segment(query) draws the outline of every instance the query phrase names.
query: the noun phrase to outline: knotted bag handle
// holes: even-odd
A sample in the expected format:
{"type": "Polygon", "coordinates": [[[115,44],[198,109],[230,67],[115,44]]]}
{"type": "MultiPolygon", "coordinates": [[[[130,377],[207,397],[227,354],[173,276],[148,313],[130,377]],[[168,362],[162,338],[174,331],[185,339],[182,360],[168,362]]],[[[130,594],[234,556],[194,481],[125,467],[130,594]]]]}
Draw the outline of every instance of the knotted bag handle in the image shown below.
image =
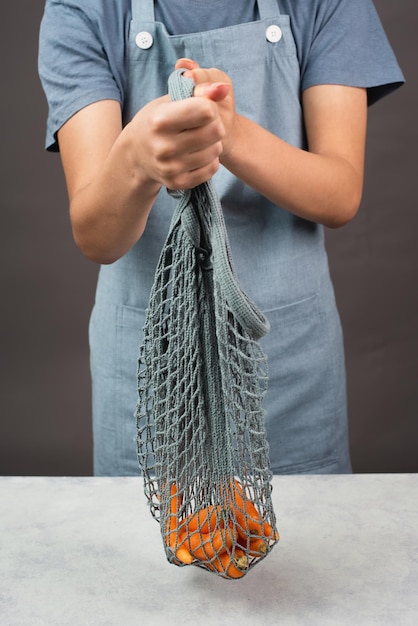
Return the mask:
{"type": "MultiPolygon", "coordinates": [[[[232,261],[232,257],[221,204],[213,182],[210,180],[190,190],[178,190],[172,194],[181,198],[173,223],[181,219],[182,226],[188,234],[196,248],[204,257],[206,269],[213,269],[217,281],[231,311],[252,339],[257,340],[266,335],[270,329],[269,321],[244,291],[240,285],[232,261]],[[211,209],[211,215],[205,214],[209,205],[211,209]],[[185,210],[193,204],[195,211],[185,210]],[[206,245],[202,249],[202,240],[206,245]]],[[[168,81],[168,87],[170,98],[174,101],[192,97],[195,85],[193,80],[183,76],[185,69],[174,70],[168,81]]]]}

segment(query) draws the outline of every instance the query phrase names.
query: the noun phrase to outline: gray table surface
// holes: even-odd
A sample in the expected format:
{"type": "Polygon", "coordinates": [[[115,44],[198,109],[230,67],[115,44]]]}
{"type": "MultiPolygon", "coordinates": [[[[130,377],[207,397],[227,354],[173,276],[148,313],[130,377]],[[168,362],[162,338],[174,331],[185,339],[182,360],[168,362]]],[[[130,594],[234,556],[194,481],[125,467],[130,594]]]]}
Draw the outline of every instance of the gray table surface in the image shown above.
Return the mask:
{"type": "Polygon", "coordinates": [[[195,567],[179,568],[166,562],[157,523],[151,518],[144,499],[141,478],[0,478],[0,626],[111,625],[120,626],[172,624],[257,625],[364,625],[417,626],[418,619],[418,475],[403,475],[287,476],[274,477],[273,497],[282,540],[267,557],[241,580],[227,581],[195,567]]]}

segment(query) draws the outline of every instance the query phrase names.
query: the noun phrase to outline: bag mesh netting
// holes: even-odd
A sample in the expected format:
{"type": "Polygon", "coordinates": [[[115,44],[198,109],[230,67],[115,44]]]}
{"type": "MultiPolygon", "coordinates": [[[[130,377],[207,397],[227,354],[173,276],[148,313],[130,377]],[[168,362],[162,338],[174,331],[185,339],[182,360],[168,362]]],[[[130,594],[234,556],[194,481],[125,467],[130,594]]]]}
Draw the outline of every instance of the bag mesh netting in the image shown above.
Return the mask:
{"type": "MultiPolygon", "coordinates": [[[[267,361],[257,341],[270,330],[268,321],[240,287],[234,270],[221,207],[213,183],[209,181],[191,190],[171,192],[179,200],[158,264],[148,307],[138,367],[137,446],[139,463],[143,473],[145,492],[152,514],[160,525],[163,543],[168,560],[177,565],[196,565],[227,578],[240,578],[267,554],[279,539],[271,497],[271,475],[262,404],[267,385],[267,361]]],[[[173,73],[169,80],[169,92],[173,101],[193,95],[194,82],[182,76],[182,70],[173,73]]]]}

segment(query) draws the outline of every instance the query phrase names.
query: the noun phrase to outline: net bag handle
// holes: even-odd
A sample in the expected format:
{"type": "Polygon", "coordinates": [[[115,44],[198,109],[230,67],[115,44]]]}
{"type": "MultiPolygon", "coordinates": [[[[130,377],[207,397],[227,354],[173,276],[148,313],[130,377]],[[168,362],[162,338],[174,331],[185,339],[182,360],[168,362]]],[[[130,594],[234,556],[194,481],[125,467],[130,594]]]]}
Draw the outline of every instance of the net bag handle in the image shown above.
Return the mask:
{"type": "MultiPolygon", "coordinates": [[[[240,286],[232,261],[232,257],[221,204],[212,179],[191,190],[184,190],[172,193],[181,199],[176,215],[181,219],[183,228],[188,234],[201,254],[203,263],[209,268],[213,267],[214,271],[222,292],[228,303],[232,312],[251,338],[256,341],[267,334],[270,329],[269,321],[240,286]],[[189,204],[191,193],[195,194],[194,203],[198,208],[197,213],[183,212],[182,209],[189,204]],[[210,223],[203,210],[199,212],[199,207],[204,205],[205,201],[210,203],[211,210],[210,223]],[[207,244],[202,247],[202,241],[207,244]]],[[[193,80],[184,76],[185,69],[174,70],[168,81],[168,89],[171,100],[179,100],[192,97],[195,85],[193,80]]]]}

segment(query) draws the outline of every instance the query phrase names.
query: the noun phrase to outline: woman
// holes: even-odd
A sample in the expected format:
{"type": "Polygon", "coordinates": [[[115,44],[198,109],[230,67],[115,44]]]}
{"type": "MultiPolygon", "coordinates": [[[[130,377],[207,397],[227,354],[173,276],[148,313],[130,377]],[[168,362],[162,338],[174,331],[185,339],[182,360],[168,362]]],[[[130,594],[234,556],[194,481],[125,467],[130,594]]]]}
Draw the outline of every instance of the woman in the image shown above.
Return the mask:
{"type": "Polygon", "coordinates": [[[170,222],[174,202],[165,189],[190,188],[212,177],[222,202],[235,265],[242,287],[270,319],[271,331],[262,344],[269,360],[269,388],[264,402],[272,470],[276,473],[326,473],[351,471],[348,446],[343,340],[323,242],[323,226],[337,228],[356,216],[362,193],[367,106],[402,84],[403,78],[370,0],[264,0],[229,3],[219,0],[207,3],[184,0],[47,0],[41,29],[39,69],[50,106],[46,148],[60,151],[69,192],[70,214],[75,240],[85,256],[101,264],[95,306],[89,323],[93,388],[94,464],[96,475],[130,475],[138,472],[135,447],[136,366],[145,312],[155,268],[170,222]],[[167,95],[167,78],[175,67],[183,67],[196,83],[194,98],[171,103],[167,95]]]}

